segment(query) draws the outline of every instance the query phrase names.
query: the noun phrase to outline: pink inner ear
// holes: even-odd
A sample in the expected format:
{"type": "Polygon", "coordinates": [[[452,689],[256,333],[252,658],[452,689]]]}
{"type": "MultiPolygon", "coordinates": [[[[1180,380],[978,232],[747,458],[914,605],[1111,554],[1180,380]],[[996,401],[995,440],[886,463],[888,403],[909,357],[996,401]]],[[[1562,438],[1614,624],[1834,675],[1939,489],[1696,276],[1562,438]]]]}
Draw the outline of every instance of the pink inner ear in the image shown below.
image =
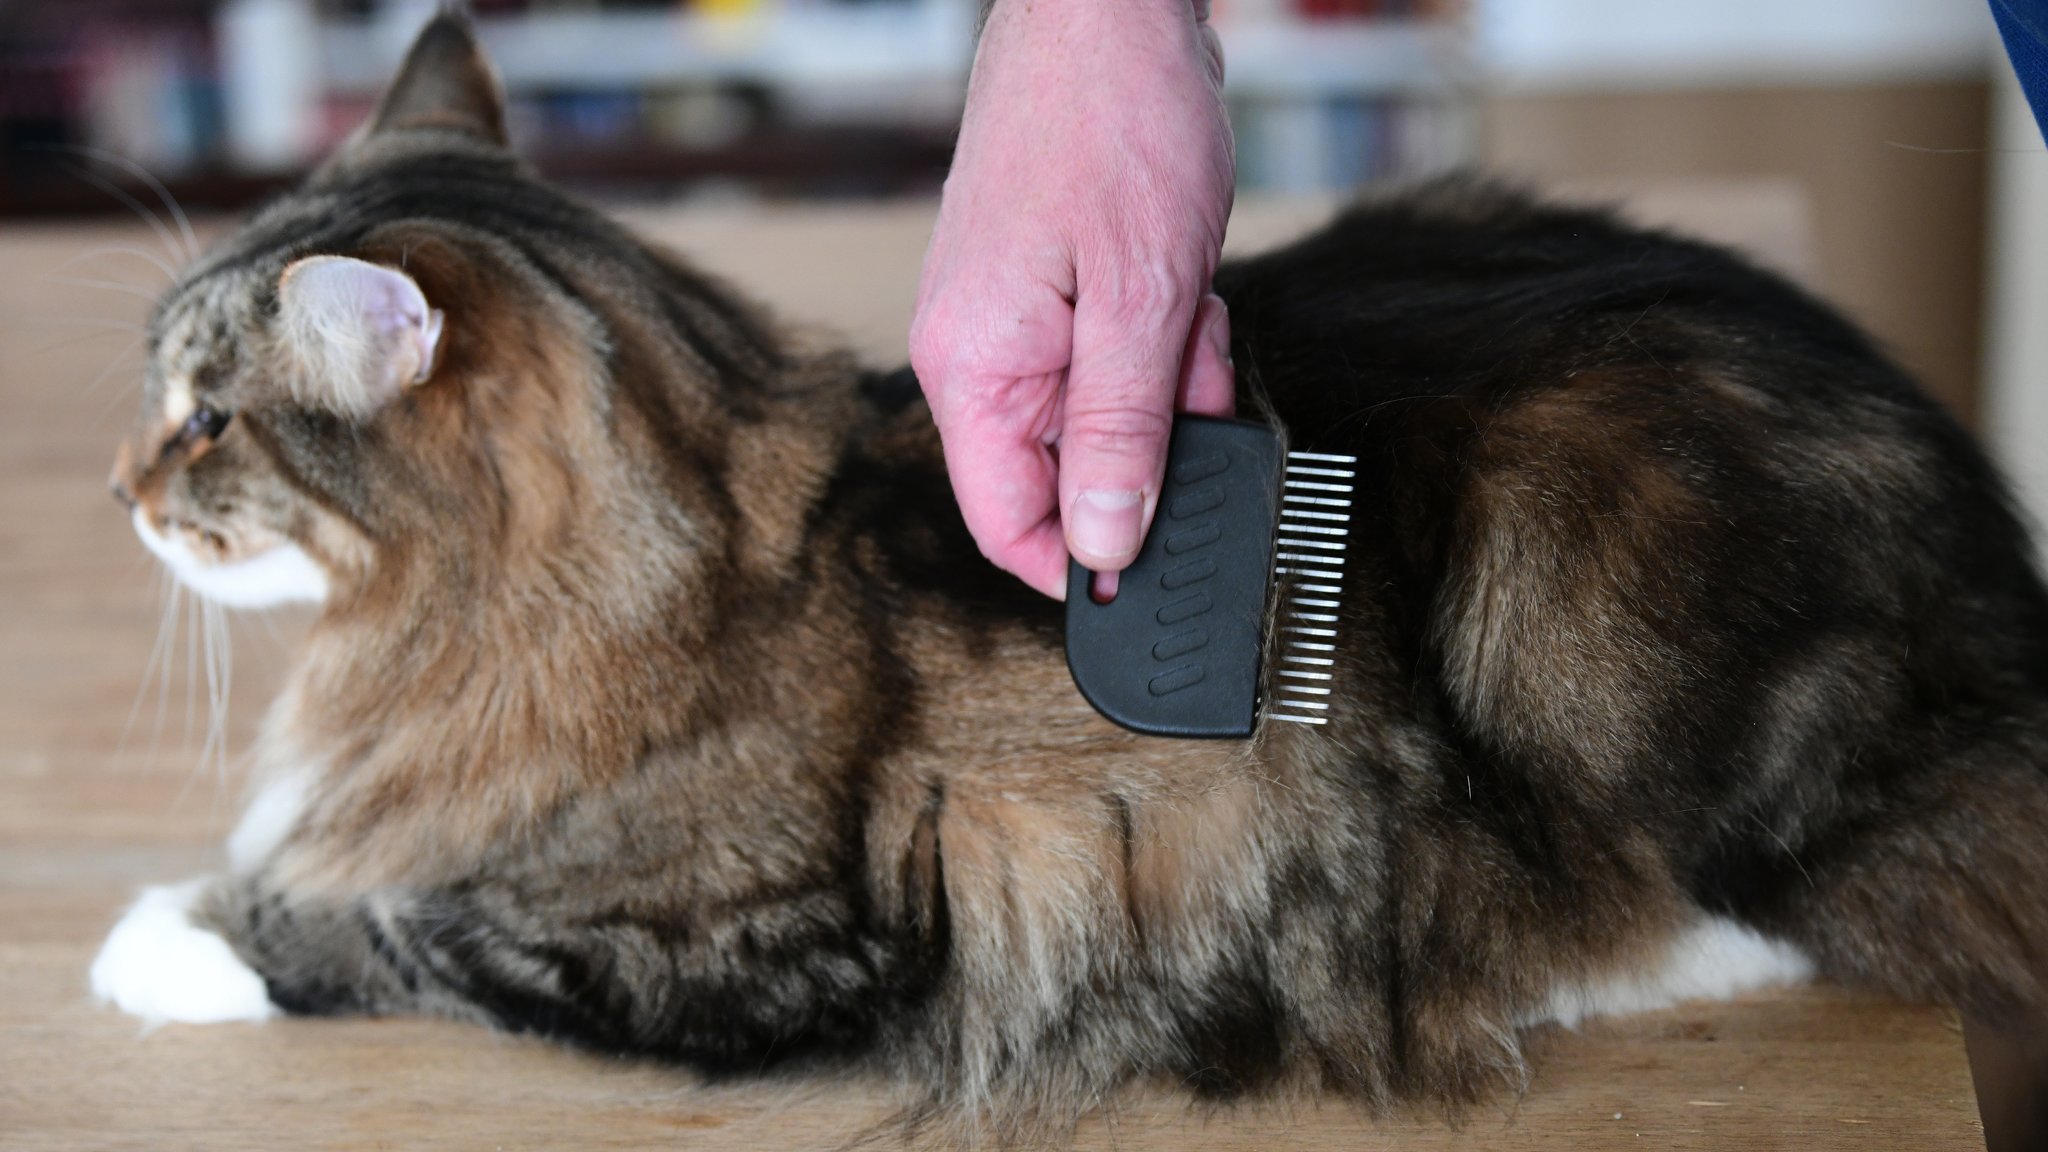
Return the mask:
{"type": "Polygon", "coordinates": [[[357,279],[345,291],[359,299],[361,315],[377,334],[393,342],[401,361],[391,365],[398,385],[423,383],[429,374],[442,323],[442,312],[431,308],[413,280],[402,273],[378,265],[349,261],[351,266],[334,274],[357,279]],[[406,358],[413,362],[412,372],[403,371],[406,358]]]}
{"type": "Polygon", "coordinates": [[[280,282],[280,302],[292,337],[305,361],[316,367],[333,402],[349,409],[385,403],[406,385],[424,382],[430,372],[442,329],[442,314],[430,306],[416,283],[403,272],[370,262],[339,256],[314,256],[297,261],[288,268],[280,282]]]}

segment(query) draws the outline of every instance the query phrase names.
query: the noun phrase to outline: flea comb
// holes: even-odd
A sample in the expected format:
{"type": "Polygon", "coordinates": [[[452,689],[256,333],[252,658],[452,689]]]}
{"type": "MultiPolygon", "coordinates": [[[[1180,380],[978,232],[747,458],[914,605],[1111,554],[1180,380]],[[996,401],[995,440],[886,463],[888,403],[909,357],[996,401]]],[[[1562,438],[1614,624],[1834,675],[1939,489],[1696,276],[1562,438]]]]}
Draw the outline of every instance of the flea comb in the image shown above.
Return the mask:
{"type": "Polygon", "coordinates": [[[1163,486],[1152,525],[1136,560],[1122,572],[1114,599],[1099,604],[1090,597],[1091,571],[1070,560],[1065,620],[1067,664],[1082,695],[1105,717],[1136,732],[1175,737],[1247,737],[1261,717],[1315,726],[1327,723],[1356,468],[1356,457],[1281,450],[1279,434],[1264,424],[1182,416],[1174,424],[1163,486]],[[1260,693],[1269,611],[1278,647],[1273,694],[1263,700],[1260,693]]]}

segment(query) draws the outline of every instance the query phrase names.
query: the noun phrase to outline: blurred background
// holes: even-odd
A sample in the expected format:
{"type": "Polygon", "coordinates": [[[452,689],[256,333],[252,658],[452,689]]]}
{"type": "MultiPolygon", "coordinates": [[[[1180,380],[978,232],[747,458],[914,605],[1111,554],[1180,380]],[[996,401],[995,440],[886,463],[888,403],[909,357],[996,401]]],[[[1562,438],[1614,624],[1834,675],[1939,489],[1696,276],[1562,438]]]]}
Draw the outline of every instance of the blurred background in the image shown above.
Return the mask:
{"type": "MultiPolygon", "coordinates": [[[[1974,419],[1981,405],[1994,39],[1980,0],[1749,0],[1646,4],[1622,0],[1217,0],[1244,195],[1334,196],[1363,185],[1473,164],[1551,182],[1744,181],[1751,212],[1773,215],[1797,266],[1873,328],[1959,413],[1974,419]]],[[[972,53],[978,0],[483,0],[473,6],[511,95],[513,134],[545,174],[599,197],[636,201],[850,200],[933,195],[943,178],[972,53]]],[[[145,168],[194,212],[239,209],[286,184],[360,120],[434,0],[0,0],[0,219],[124,212],[145,168]]]]}
{"type": "MultiPolygon", "coordinates": [[[[511,96],[515,138],[549,174],[594,190],[631,195],[729,193],[845,197],[933,191],[942,175],[972,53],[979,0],[482,0],[472,6],[511,96]]],[[[360,119],[435,0],[48,0],[6,4],[0,109],[6,152],[5,211],[72,211],[78,189],[36,144],[85,144],[118,152],[150,168],[194,200],[232,205],[304,167],[360,119]]],[[[1398,173],[1444,167],[1474,155],[1467,27],[1451,0],[1226,0],[1231,82],[1247,188],[1301,191],[1345,187],[1398,173]]]]}

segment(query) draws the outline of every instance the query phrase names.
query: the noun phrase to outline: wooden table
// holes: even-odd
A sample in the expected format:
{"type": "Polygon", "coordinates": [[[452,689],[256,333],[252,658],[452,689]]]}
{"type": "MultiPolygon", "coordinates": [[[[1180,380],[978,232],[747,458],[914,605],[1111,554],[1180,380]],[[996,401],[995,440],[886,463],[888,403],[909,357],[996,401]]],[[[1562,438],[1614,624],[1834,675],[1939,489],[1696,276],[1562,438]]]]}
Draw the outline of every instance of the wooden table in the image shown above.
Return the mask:
{"type": "MultiPolygon", "coordinates": [[[[101,279],[152,290],[161,278],[136,255],[79,256],[102,248],[156,249],[143,229],[14,229],[0,235],[0,710],[0,1148],[806,1148],[831,1146],[883,1114],[881,1101],[859,1085],[703,1087],[676,1070],[603,1061],[468,1027],[416,1021],[308,1021],[141,1032],[135,1022],[91,1003],[84,974],[93,951],[134,888],[214,868],[239,795],[232,771],[200,763],[207,708],[204,674],[187,662],[188,620],[159,654],[159,675],[140,693],[162,607],[157,575],[104,490],[112,440],[133,409],[137,360],[115,361],[146,302],[118,290],[61,285],[50,276],[101,279]]],[[[1192,1114],[1170,1092],[1135,1091],[1113,1126],[1091,1121],[1079,1143],[1088,1148],[1623,1148],[1954,1149],[1983,1147],[1960,1030],[1952,1014],[1813,989],[1675,1010],[1536,1038],[1537,1075],[1527,1094],[1482,1107],[1456,1132],[1430,1116],[1371,1121],[1336,1103],[1192,1114]]],[[[230,748],[243,746],[283,664],[294,620],[236,620],[233,695],[225,726],[230,748]]],[[[849,223],[876,241],[917,235],[913,216],[885,215],[849,223]]],[[[915,248],[897,255],[889,305],[903,311],[915,248]]],[[[747,239],[721,224],[720,241],[740,252],[747,239]]]]}

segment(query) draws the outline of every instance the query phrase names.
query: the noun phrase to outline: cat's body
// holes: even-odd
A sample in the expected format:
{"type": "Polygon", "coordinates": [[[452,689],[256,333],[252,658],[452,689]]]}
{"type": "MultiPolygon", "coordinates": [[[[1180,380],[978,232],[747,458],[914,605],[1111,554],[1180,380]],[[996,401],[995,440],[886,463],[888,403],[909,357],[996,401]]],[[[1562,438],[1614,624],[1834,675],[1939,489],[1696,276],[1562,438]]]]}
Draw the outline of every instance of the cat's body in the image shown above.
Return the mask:
{"type": "Polygon", "coordinates": [[[1134,1074],[1162,1074],[1220,1094],[1281,1085],[1330,1087],[1371,1102],[1466,1099],[1520,1078],[1524,1024],[1819,972],[1996,1015],[2042,1007],[2038,949],[2048,944],[2048,602],[1998,482],[1968,439],[1844,321],[1725,253],[1462,183],[1351,212],[1319,236],[1221,272],[1246,407],[1266,406],[1299,446],[1358,455],[1361,469],[1330,724],[1217,743],[1139,738],[1095,716],[1067,678],[1054,605],[982,562],[951,504],[938,439],[911,383],[787,348],[723,292],[535,182],[496,143],[496,105],[459,24],[432,25],[372,132],[183,281],[158,317],[146,421],[118,474],[141,522],[195,583],[271,563],[285,592],[327,605],[253,753],[266,788],[235,838],[228,875],[146,901],[108,944],[94,981],[131,1009],[197,1017],[148,957],[164,934],[217,932],[254,971],[219,1013],[433,1012],[736,1072],[797,1060],[856,1061],[902,1077],[921,1103],[997,1124],[1068,1121],[1134,1074]]]}

